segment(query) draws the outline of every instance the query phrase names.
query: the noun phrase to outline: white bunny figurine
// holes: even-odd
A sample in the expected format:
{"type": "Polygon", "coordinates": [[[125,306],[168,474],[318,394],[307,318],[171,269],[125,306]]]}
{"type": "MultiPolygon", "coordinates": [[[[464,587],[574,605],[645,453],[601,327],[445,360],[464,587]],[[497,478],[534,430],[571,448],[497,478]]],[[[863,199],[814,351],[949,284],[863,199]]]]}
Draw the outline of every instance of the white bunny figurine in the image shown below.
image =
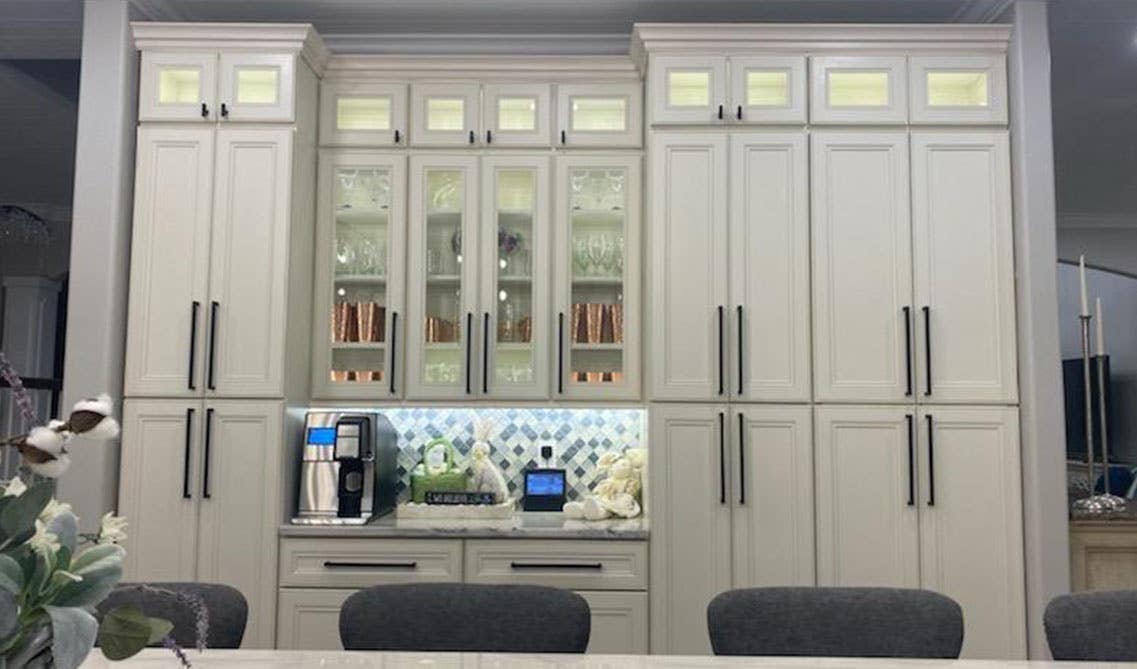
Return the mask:
{"type": "Polygon", "coordinates": [[[493,422],[488,420],[475,420],[474,427],[475,444],[471,448],[473,477],[471,483],[471,489],[477,492],[489,492],[494,494],[496,502],[500,504],[508,499],[508,489],[502,473],[490,458],[491,447],[489,441],[493,428],[493,422]]]}

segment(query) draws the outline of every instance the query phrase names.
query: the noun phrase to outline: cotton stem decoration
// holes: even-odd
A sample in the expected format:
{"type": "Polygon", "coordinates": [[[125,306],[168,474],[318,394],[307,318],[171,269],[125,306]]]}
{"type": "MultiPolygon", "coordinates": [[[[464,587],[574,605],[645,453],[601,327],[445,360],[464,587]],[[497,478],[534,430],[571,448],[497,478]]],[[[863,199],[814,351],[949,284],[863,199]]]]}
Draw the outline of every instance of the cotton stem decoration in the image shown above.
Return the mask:
{"type": "Polygon", "coordinates": [[[471,450],[473,462],[472,467],[473,477],[471,483],[471,489],[476,492],[485,492],[493,494],[497,503],[504,503],[508,498],[508,489],[503,474],[490,458],[491,449],[490,440],[494,425],[493,420],[483,419],[474,421],[474,430],[475,442],[471,450]]]}
{"type": "Polygon", "coordinates": [[[601,455],[597,462],[597,471],[602,478],[593,484],[592,493],[583,500],[566,503],[563,510],[566,516],[574,519],[601,520],[614,516],[624,518],[633,518],[639,516],[641,512],[642,475],[646,459],[646,450],[637,448],[627,450],[622,453],[608,452],[601,455]]]}
{"type": "Polygon", "coordinates": [[[102,394],[97,397],[83,400],[75,404],[67,421],[52,419],[47,425],[33,427],[28,433],[5,438],[0,444],[13,447],[20,453],[23,465],[33,473],[50,478],[58,478],[69,468],[71,461],[67,451],[67,445],[74,436],[81,436],[94,439],[109,439],[119,436],[119,425],[112,416],[113,402],[108,395],[102,394]]]}

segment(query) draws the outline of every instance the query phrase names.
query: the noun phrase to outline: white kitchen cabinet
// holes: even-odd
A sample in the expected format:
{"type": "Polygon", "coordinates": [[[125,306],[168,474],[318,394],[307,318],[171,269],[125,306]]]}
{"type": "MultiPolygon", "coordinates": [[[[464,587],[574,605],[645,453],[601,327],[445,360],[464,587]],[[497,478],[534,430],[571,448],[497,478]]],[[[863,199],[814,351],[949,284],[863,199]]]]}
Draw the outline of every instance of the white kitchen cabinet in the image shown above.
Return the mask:
{"type": "Polygon", "coordinates": [[[214,161],[214,130],[210,127],[171,126],[153,127],[144,125],[138,130],[133,235],[124,386],[126,396],[200,396],[205,385],[207,295],[209,275],[209,253],[214,161]]]}
{"type": "Polygon", "coordinates": [[[916,320],[915,337],[917,397],[920,402],[1017,403],[1017,381],[1010,161],[1007,131],[944,131],[912,132],[912,214],[916,320]]]}
{"type": "Polygon", "coordinates": [[[282,588],[279,593],[276,635],[276,648],[283,650],[342,650],[343,646],[339,632],[339,614],[345,600],[357,591],[349,589],[282,588]]]}
{"type": "Polygon", "coordinates": [[[277,121],[290,122],[294,120],[295,92],[295,65],[297,56],[290,54],[223,52],[219,56],[218,89],[219,114],[222,121],[254,121],[258,122],[277,121]]]}
{"type": "Polygon", "coordinates": [[[839,124],[904,125],[908,119],[907,59],[903,56],[834,55],[810,57],[811,90],[810,107],[810,123],[815,124],[839,124]]]}
{"type": "Polygon", "coordinates": [[[732,582],[734,588],[798,585],[815,586],[813,428],[811,407],[803,405],[767,405],[735,405],[731,411],[732,451],[732,541],[733,547],[732,582]]]}
{"type": "Polygon", "coordinates": [[[730,84],[729,120],[735,123],[783,123],[804,124],[807,118],[806,93],[806,57],[797,55],[768,55],[764,56],[731,56],[729,60],[730,84]]]}
{"type": "Polygon", "coordinates": [[[404,297],[406,233],[406,158],[402,154],[360,149],[331,149],[320,152],[318,191],[312,365],[312,395],[320,399],[398,397],[403,391],[399,364],[405,356],[405,320],[404,297]]]}
{"type": "Polygon", "coordinates": [[[919,521],[914,408],[901,406],[861,407],[817,406],[815,410],[817,561],[818,586],[865,586],[920,587],[919,521]]]}
{"type": "Polygon", "coordinates": [[[715,124],[726,121],[728,104],[727,60],[726,56],[684,54],[680,55],[651,55],[648,69],[651,124],[715,124]]]}
{"type": "Polygon", "coordinates": [[[319,588],[356,588],[403,583],[461,582],[463,573],[463,548],[461,539],[391,539],[361,538],[288,537],[280,541],[279,583],[282,587],[319,588]]]}
{"type": "Polygon", "coordinates": [[[912,398],[915,391],[911,355],[913,321],[908,149],[908,137],[905,131],[812,133],[811,175],[813,266],[813,328],[814,400],[825,402],[899,402],[912,398]]]}
{"type": "Polygon", "coordinates": [[[263,565],[275,563],[277,525],[279,521],[283,403],[279,401],[223,400],[127,400],[124,404],[123,465],[118,512],[131,519],[132,531],[127,543],[126,579],[137,581],[196,581],[228,584],[240,590],[249,604],[249,619],[243,646],[265,648],[274,645],[276,575],[263,565]]]}
{"type": "Polygon", "coordinates": [[[727,340],[728,276],[725,265],[728,254],[728,140],[725,134],[675,133],[654,132],[651,148],[650,192],[658,195],[651,200],[649,232],[651,298],[649,316],[654,325],[649,334],[652,400],[709,400],[727,397],[727,340]]]}
{"type": "Polygon", "coordinates": [[[710,654],[706,623],[706,606],[714,596],[732,587],[732,557],[731,492],[728,485],[728,413],[726,405],[657,405],[650,408],[651,464],[649,468],[652,522],[651,553],[651,632],[652,652],[666,654],[710,654]]]}
{"type": "Polygon", "coordinates": [[[913,56],[908,59],[909,84],[911,93],[910,108],[910,120],[913,125],[1005,125],[1007,121],[1007,88],[1005,55],[961,55],[913,56]]]}
{"type": "Polygon", "coordinates": [[[412,83],[411,88],[411,143],[416,146],[472,146],[479,143],[481,85],[477,83],[412,83]]]}
{"type": "Polygon", "coordinates": [[[1017,409],[1008,407],[936,407],[923,407],[918,415],[921,587],[948,594],[963,607],[965,628],[962,656],[969,658],[1024,658],[1026,653],[1019,427],[1017,409]]]}
{"type": "Polygon", "coordinates": [[[730,136],[730,198],[729,257],[716,257],[713,262],[720,279],[729,268],[729,347],[729,392],[734,399],[750,401],[808,401],[811,397],[810,307],[810,256],[808,154],[805,132],[736,133],[730,136]]]}
{"type": "Polygon", "coordinates": [[[484,85],[482,92],[482,127],[480,135],[486,146],[501,147],[548,147],[551,141],[550,130],[553,115],[551,85],[527,83],[495,83],[484,85]]]}
{"type": "Polygon", "coordinates": [[[649,653],[648,632],[648,596],[646,592],[577,591],[588,602],[591,614],[591,633],[586,653],[615,655],[644,654],[649,653]]]}
{"type": "Polygon", "coordinates": [[[640,397],[641,343],[640,297],[641,163],[640,156],[579,154],[556,156],[555,199],[556,206],[553,261],[555,317],[554,397],[571,399],[636,399],[640,397]]]}
{"type": "Polygon", "coordinates": [[[186,51],[144,51],[141,56],[139,76],[139,121],[184,121],[209,122],[217,120],[220,109],[216,101],[218,60],[216,52],[186,51]]]}
{"type": "Polygon", "coordinates": [[[338,81],[334,82],[324,81],[320,87],[320,121],[319,139],[321,146],[405,146],[407,142],[407,85],[403,83],[367,83],[338,81]]]}
{"type": "Polygon", "coordinates": [[[642,83],[637,82],[625,83],[558,84],[557,89],[557,133],[556,144],[563,148],[590,147],[640,147],[643,140],[643,108],[642,83]]]}

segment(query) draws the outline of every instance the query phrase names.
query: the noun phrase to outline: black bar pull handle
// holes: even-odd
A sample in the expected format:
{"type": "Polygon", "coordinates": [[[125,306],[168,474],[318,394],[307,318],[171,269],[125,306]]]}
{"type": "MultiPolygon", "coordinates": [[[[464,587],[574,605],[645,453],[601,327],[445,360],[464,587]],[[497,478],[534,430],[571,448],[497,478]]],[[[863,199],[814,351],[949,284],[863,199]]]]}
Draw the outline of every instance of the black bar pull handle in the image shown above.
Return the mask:
{"type": "Polygon", "coordinates": [[[211,499],[210,484],[211,436],[212,428],[212,420],[214,409],[209,407],[206,411],[206,417],[204,439],[204,451],[203,455],[204,459],[203,476],[203,491],[202,495],[203,499],[211,499]]]}
{"type": "Polygon", "coordinates": [[[911,348],[911,309],[908,305],[903,307],[904,321],[904,330],[905,344],[904,351],[906,374],[906,387],[905,396],[912,396],[913,390],[911,348]]]}
{"type": "Polygon", "coordinates": [[[558,312],[557,361],[557,374],[558,394],[564,394],[564,334],[565,312],[558,312]]]}
{"type": "Polygon", "coordinates": [[[339,561],[330,560],[322,562],[325,568],[351,568],[394,569],[414,569],[418,566],[416,561],[396,562],[371,562],[339,561]]]}
{"type": "Polygon", "coordinates": [[[518,570],[525,570],[529,569],[536,570],[542,569],[565,570],[602,570],[604,565],[600,562],[559,563],[520,562],[514,561],[510,565],[511,569],[518,570]]]}
{"type": "Polygon", "coordinates": [[[201,302],[194,300],[191,305],[191,321],[189,345],[188,374],[188,389],[192,390],[196,389],[195,379],[196,355],[196,345],[198,318],[201,302]]]}
{"type": "Polygon", "coordinates": [[[908,471],[908,491],[907,506],[911,507],[915,505],[915,479],[914,446],[914,432],[913,415],[906,414],[907,439],[908,471]]]}
{"type": "Polygon", "coordinates": [[[210,324],[207,379],[207,388],[210,390],[215,390],[215,365],[216,333],[218,316],[218,312],[220,305],[218,301],[211,301],[210,306],[210,324]]]}
{"type": "Polygon", "coordinates": [[[718,107],[717,116],[718,119],[721,120],[724,118],[724,107],[721,103],[718,107]]]}
{"type": "Polygon", "coordinates": [[[469,132],[469,144],[473,145],[476,141],[475,137],[475,133],[472,129],[469,132]]]}
{"type": "Polygon", "coordinates": [[[930,507],[935,506],[935,476],[934,467],[935,463],[934,452],[934,420],[932,414],[926,414],[925,417],[927,429],[928,445],[927,451],[928,455],[929,496],[926,504],[930,507]]]}
{"type": "Polygon", "coordinates": [[[562,145],[567,143],[567,136],[566,131],[562,129],[560,132],[560,140],[562,145]]]}
{"type": "Polygon", "coordinates": [[[492,131],[488,129],[487,128],[486,134],[486,138],[487,144],[493,143],[492,142],[492,131]]]}
{"type": "Polygon", "coordinates": [[[743,108],[740,104],[737,107],[736,117],[739,121],[743,119],[743,108]]]}
{"type": "Polygon", "coordinates": [[[395,144],[399,144],[401,140],[400,131],[396,129],[395,131],[394,129],[394,142],[395,144]]]}
{"type": "Polygon", "coordinates": [[[221,116],[224,118],[228,118],[229,114],[228,106],[224,103],[222,103],[221,106],[221,116]]]}
{"type": "Polygon", "coordinates": [[[739,505],[745,505],[746,476],[745,453],[744,440],[745,442],[745,419],[743,413],[739,411],[738,416],[739,433],[738,438],[739,466],[740,478],[739,505]]]}
{"type": "Polygon", "coordinates": [[[925,389],[924,396],[932,396],[932,358],[931,337],[930,306],[922,306],[924,321],[925,366],[925,389]]]}
{"type": "Polygon", "coordinates": [[[720,505],[726,505],[726,499],[725,464],[725,432],[726,428],[725,421],[725,413],[720,411],[718,414],[719,424],[719,435],[720,439],[719,450],[720,459],[719,463],[720,475],[720,505]]]}
{"type": "Polygon", "coordinates": [[[187,408],[185,420],[184,456],[183,466],[183,492],[182,497],[185,499],[191,499],[192,495],[189,482],[191,461],[192,424],[195,411],[193,408],[187,408]]]}
{"type": "Polygon", "coordinates": [[[718,394],[722,395],[725,391],[724,345],[724,316],[725,308],[721,305],[717,307],[718,329],[718,394]]]}
{"type": "Polygon", "coordinates": [[[389,391],[393,396],[396,392],[396,386],[395,377],[397,366],[397,346],[398,324],[398,312],[393,310],[391,319],[390,342],[391,355],[390,368],[388,371],[389,383],[389,391]]]}
{"type": "Polygon", "coordinates": [[[203,102],[201,104],[201,118],[208,118],[209,114],[207,103],[203,102]]]}
{"type": "Polygon", "coordinates": [[[743,305],[738,305],[736,309],[737,331],[737,361],[738,383],[738,396],[744,395],[744,371],[743,350],[744,330],[743,305]]]}
{"type": "Polygon", "coordinates": [[[483,359],[482,382],[482,390],[483,394],[488,393],[488,384],[489,370],[488,365],[490,330],[490,313],[485,311],[483,326],[483,359]]]}
{"type": "Polygon", "coordinates": [[[466,394],[472,394],[472,338],[473,316],[472,312],[467,312],[466,325],[464,334],[466,341],[466,389],[465,387],[466,394]]]}

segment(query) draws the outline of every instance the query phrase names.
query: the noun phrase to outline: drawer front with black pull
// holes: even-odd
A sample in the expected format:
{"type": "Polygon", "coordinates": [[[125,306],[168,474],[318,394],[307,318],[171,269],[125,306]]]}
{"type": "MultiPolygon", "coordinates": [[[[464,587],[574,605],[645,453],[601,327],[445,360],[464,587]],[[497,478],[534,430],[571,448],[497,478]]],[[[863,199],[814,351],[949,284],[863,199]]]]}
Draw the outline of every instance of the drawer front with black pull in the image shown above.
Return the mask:
{"type": "Polygon", "coordinates": [[[458,582],[462,580],[462,544],[460,540],[426,540],[348,539],[297,538],[282,540],[280,552],[280,586],[293,586],[349,588],[384,584],[418,582],[458,582]]]}
{"type": "Polygon", "coordinates": [[[569,589],[596,590],[641,590],[647,587],[647,543],[639,541],[575,541],[571,540],[537,541],[508,539],[504,540],[467,540],[466,545],[466,583],[520,583],[552,586],[569,589]]]}

